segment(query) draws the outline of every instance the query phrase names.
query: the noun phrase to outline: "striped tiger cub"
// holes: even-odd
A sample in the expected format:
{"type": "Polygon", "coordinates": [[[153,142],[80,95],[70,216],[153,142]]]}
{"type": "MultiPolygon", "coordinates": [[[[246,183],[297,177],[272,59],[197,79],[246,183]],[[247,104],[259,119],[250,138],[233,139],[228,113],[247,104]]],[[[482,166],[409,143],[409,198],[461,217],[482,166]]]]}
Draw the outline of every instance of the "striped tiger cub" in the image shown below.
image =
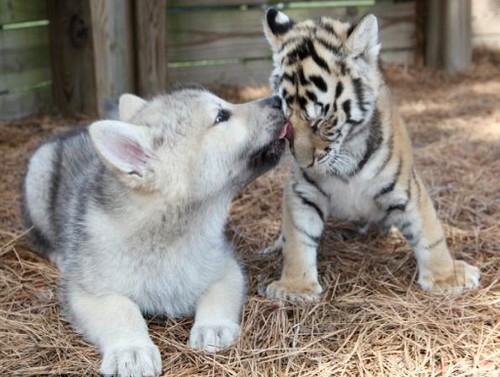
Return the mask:
{"type": "Polygon", "coordinates": [[[326,219],[330,214],[341,220],[351,221],[365,231],[371,223],[387,228],[396,226],[413,248],[418,263],[418,283],[424,290],[457,292],[478,286],[480,274],[479,269],[460,260],[454,260],[447,247],[443,231],[428,193],[413,164],[410,139],[379,68],[378,62],[380,49],[377,20],[374,15],[367,15],[357,24],[353,25],[326,17],[294,23],[286,14],[271,8],[267,12],[263,30],[272,49],[274,67],[270,80],[274,92],[281,96],[284,109],[294,128],[294,136],[290,143],[293,159],[291,171],[284,190],[281,236],[267,251],[281,249],[284,257],[281,278],[266,287],[267,297],[295,301],[315,301],[323,291],[318,279],[316,260],[317,250],[326,219]]]}

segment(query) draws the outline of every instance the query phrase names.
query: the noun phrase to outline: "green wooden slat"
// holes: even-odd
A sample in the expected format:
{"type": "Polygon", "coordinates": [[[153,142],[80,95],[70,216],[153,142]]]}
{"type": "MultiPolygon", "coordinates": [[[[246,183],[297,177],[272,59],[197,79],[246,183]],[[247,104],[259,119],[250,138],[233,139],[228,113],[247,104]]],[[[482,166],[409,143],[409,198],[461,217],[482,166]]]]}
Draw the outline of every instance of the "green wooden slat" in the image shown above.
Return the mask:
{"type": "Polygon", "coordinates": [[[5,92],[15,88],[24,87],[37,84],[41,82],[47,81],[51,78],[49,54],[48,30],[46,26],[38,28],[7,30],[0,30],[0,92],[5,92]]]}
{"type": "Polygon", "coordinates": [[[43,19],[47,19],[46,0],[0,0],[0,25],[40,20],[43,19]]]}
{"type": "MultiPolygon", "coordinates": [[[[256,58],[269,57],[271,53],[269,47],[262,30],[262,21],[265,13],[261,10],[253,9],[243,12],[238,10],[230,11],[214,10],[216,11],[204,10],[168,14],[167,49],[168,62],[221,59],[240,58],[256,58]]],[[[312,18],[320,16],[326,13],[332,16],[347,18],[346,8],[333,8],[329,9],[317,8],[312,8],[305,10],[291,9],[286,12],[290,17],[299,19],[312,18]]]]}
{"type": "Polygon", "coordinates": [[[286,1],[274,0],[221,0],[217,1],[209,0],[167,0],[167,7],[172,8],[190,8],[199,7],[197,8],[224,7],[228,6],[245,8],[243,7],[259,7],[263,8],[275,5],[283,6],[287,8],[330,7],[363,6],[375,4],[375,0],[319,0],[315,1],[293,0],[286,1]]]}
{"type": "MultiPolygon", "coordinates": [[[[168,16],[167,49],[168,63],[228,59],[251,59],[269,57],[271,52],[262,30],[263,11],[255,9],[244,11],[235,10],[231,11],[215,10],[214,11],[202,9],[188,12],[177,12],[168,16]]],[[[379,17],[380,35],[383,50],[396,49],[413,49],[415,25],[412,19],[414,12],[413,3],[395,4],[382,3],[375,6],[350,9],[344,7],[332,8],[287,9],[287,13],[292,19],[301,20],[326,15],[346,20],[358,18],[366,12],[371,12],[379,17]]]]}
{"type": "Polygon", "coordinates": [[[47,110],[51,104],[52,100],[52,87],[49,85],[43,87],[37,88],[30,91],[4,94],[0,94],[0,121],[9,121],[33,115],[40,111],[47,110]]]}

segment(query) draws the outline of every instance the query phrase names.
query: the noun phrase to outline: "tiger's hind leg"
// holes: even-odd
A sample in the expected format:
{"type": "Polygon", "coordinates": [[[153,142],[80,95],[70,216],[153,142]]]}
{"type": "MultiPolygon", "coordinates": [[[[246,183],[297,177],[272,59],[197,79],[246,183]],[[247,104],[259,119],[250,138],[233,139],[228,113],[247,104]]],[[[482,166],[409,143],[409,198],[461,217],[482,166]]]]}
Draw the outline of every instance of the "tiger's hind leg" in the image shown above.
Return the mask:
{"type": "Polygon", "coordinates": [[[282,299],[292,301],[317,301],[322,293],[322,288],[318,280],[316,257],[318,244],[323,230],[328,208],[328,198],[320,192],[317,192],[317,188],[305,182],[296,182],[292,180],[287,183],[284,193],[282,223],[282,234],[277,243],[281,243],[283,256],[283,266],[280,279],[271,283],[266,289],[266,296],[275,299],[282,299]]]}
{"type": "Polygon", "coordinates": [[[387,208],[388,218],[392,219],[391,223],[396,226],[411,245],[415,253],[418,267],[418,282],[422,289],[437,292],[452,292],[457,293],[469,288],[476,288],[479,284],[480,272],[478,268],[460,260],[455,260],[449,252],[443,230],[432,202],[420,178],[413,172],[409,190],[411,194],[406,203],[392,204],[387,208]]]}

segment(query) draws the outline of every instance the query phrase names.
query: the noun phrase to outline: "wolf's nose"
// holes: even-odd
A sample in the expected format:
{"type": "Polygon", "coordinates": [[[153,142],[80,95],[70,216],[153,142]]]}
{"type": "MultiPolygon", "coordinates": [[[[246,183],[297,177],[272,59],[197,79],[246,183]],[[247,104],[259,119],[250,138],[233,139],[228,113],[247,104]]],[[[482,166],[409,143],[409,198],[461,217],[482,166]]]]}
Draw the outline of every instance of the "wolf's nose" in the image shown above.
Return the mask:
{"type": "Polygon", "coordinates": [[[266,104],[272,107],[273,108],[280,110],[282,106],[282,104],[281,100],[279,96],[274,96],[272,97],[271,97],[266,100],[266,104]]]}

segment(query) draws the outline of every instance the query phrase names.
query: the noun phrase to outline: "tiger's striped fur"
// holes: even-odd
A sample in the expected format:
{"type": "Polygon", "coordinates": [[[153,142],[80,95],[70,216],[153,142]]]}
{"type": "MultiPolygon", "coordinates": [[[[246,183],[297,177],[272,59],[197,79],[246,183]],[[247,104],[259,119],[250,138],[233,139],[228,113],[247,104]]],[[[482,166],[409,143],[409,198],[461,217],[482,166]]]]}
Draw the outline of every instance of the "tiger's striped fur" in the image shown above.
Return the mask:
{"type": "Polygon", "coordinates": [[[293,158],[291,172],[284,191],[282,214],[282,234],[271,249],[283,248],[284,262],[281,278],[267,286],[267,297],[292,300],[317,300],[322,290],[318,278],[316,262],[317,247],[324,229],[324,223],[329,215],[364,226],[374,223],[385,227],[396,226],[413,248],[418,264],[418,282],[423,289],[435,291],[457,291],[478,286],[480,273],[478,269],[462,261],[454,260],[448,250],[442,228],[428,193],[413,164],[410,139],[379,68],[378,20],[372,15],[365,16],[356,26],[326,17],[295,23],[283,13],[271,8],[266,15],[264,30],[273,52],[274,69],[270,79],[273,90],[282,97],[284,110],[293,125],[295,137],[290,142],[293,158]]]}

